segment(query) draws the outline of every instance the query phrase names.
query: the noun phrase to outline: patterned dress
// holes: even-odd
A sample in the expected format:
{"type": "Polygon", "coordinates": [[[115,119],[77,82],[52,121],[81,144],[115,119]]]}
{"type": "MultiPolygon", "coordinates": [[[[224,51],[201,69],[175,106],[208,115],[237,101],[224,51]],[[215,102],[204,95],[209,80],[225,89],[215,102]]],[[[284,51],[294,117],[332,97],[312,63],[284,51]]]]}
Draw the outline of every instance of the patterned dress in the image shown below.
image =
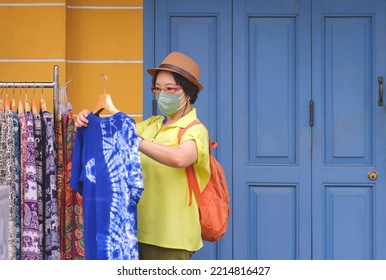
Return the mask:
{"type": "Polygon", "coordinates": [[[63,115],[64,114],[60,113],[56,116],[55,137],[56,161],[56,186],[58,214],[59,233],[60,255],[60,259],[65,259],[65,240],[64,231],[65,233],[64,226],[64,207],[63,203],[64,187],[63,160],[64,162],[63,155],[63,115]]]}
{"type": "Polygon", "coordinates": [[[33,114],[34,132],[35,153],[36,173],[37,188],[38,210],[39,233],[40,239],[40,245],[41,249],[40,249],[43,253],[44,258],[43,242],[44,230],[44,214],[43,216],[44,211],[43,188],[43,157],[44,157],[43,152],[42,129],[41,115],[38,113],[33,114]]]}
{"type": "Polygon", "coordinates": [[[27,111],[25,114],[25,121],[26,125],[25,130],[26,136],[25,141],[26,149],[22,152],[24,152],[25,165],[24,166],[25,170],[23,174],[24,176],[23,192],[24,198],[22,221],[23,224],[22,229],[22,246],[21,254],[23,260],[37,260],[42,259],[42,253],[40,243],[40,238],[38,216],[38,196],[36,176],[35,153],[33,125],[33,116],[31,111],[27,111]]]}
{"type": "Polygon", "coordinates": [[[137,204],[142,194],[143,188],[142,171],[139,154],[139,149],[135,125],[135,121],[124,113],[119,112],[110,117],[101,118],[89,113],[89,125],[85,128],[77,128],[73,153],[71,178],[70,183],[71,187],[83,196],[84,214],[84,238],[86,259],[101,259],[134,260],[138,259],[137,222],[137,204]]]}
{"type": "Polygon", "coordinates": [[[70,187],[70,180],[72,165],[72,155],[75,136],[75,128],[72,110],[69,110],[67,117],[66,134],[65,171],[65,221],[65,238],[66,242],[65,247],[66,250],[65,255],[65,259],[85,259],[83,232],[83,208],[82,197],[70,187]]]}
{"type": "Polygon", "coordinates": [[[0,160],[1,164],[0,171],[0,186],[7,189],[9,210],[8,223],[8,259],[16,260],[16,196],[15,171],[14,148],[13,116],[13,112],[10,110],[2,110],[0,113],[0,160]]]}
{"type": "Polygon", "coordinates": [[[44,176],[45,202],[45,258],[51,260],[56,260],[60,259],[59,236],[58,213],[57,201],[56,180],[55,145],[55,135],[53,119],[53,115],[47,111],[42,111],[42,136],[44,144],[44,155],[43,168],[45,172],[44,176]]]}
{"type": "Polygon", "coordinates": [[[24,227],[23,223],[24,211],[24,188],[26,184],[26,160],[27,150],[26,146],[27,144],[27,140],[26,121],[24,112],[19,112],[18,115],[19,128],[20,140],[20,238],[21,242],[20,247],[20,251],[21,255],[20,258],[23,259],[22,248],[23,247],[22,240],[23,233],[24,227]]]}
{"type": "Polygon", "coordinates": [[[16,259],[19,260],[21,259],[21,242],[20,244],[21,236],[21,225],[20,208],[21,210],[20,203],[20,165],[20,151],[19,128],[19,124],[18,115],[15,111],[13,114],[13,119],[14,141],[14,149],[15,171],[15,200],[16,198],[15,207],[15,212],[16,240],[15,246],[16,254],[16,259]]]}

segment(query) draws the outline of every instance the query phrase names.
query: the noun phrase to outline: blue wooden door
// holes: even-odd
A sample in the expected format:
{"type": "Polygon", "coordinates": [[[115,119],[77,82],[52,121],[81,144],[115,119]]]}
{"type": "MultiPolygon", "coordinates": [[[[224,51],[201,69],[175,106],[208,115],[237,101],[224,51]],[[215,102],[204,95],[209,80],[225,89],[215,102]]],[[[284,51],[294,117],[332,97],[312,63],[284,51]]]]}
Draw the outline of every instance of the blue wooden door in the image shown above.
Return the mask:
{"type": "Polygon", "coordinates": [[[241,259],[386,259],[386,151],[385,107],[378,105],[380,87],[377,77],[385,75],[385,0],[366,0],[264,1],[244,0],[234,4],[234,93],[241,92],[241,96],[234,98],[234,137],[240,145],[234,145],[234,227],[233,236],[238,245],[234,247],[234,257],[241,259]]]}
{"type": "Polygon", "coordinates": [[[385,106],[378,106],[380,86],[378,82],[378,76],[385,76],[385,0],[380,0],[313,0],[312,27],[312,93],[315,104],[315,124],[313,128],[312,169],[313,259],[386,259],[386,117],[385,106]]]}

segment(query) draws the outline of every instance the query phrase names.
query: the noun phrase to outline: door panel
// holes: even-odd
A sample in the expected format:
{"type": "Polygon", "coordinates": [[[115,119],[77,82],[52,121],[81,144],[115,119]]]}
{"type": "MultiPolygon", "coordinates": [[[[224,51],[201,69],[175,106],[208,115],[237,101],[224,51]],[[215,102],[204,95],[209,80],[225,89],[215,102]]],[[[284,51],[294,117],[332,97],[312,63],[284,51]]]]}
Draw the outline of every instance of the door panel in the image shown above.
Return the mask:
{"type": "Polygon", "coordinates": [[[296,163],[296,129],[297,125],[296,110],[296,65],[295,61],[296,55],[296,17],[292,16],[270,17],[258,16],[248,18],[249,27],[247,36],[249,40],[247,65],[249,70],[248,74],[249,78],[248,110],[249,129],[250,137],[249,162],[253,164],[279,164],[292,165],[296,163]]]}
{"type": "Polygon", "coordinates": [[[295,223],[297,214],[296,198],[297,194],[297,190],[296,186],[283,186],[285,185],[275,186],[269,185],[265,186],[261,184],[256,186],[249,185],[249,198],[248,207],[250,211],[248,225],[248,259],[277,259],[280,253],[280,259],[296,259],[297,250],[296,243],[297,228],[295,223]]]}
{"type": "Polygon", "coordinates": [[[312,49],[313,97],[315,101],[315,125],[313,129],[312,173],[313,201],[313,259],[384,259],[386,251],[385,240],[386,200],[384,171],[386,167],[384,142],[386,138],[385,121],[386,116],[384,107],[378,107],[378,93],[377,76],[384,75],[385,55],[385,1],[380,0],[364,1],[359,0],[351,1],[315,0],[313,4],[313,40],[312,49]],[[368,180],[368,172],[372,170],[378,171],[380,177],[375,181],[368,180]]]}
{"type": "Polygon", "coordinates": [[[311,153],[311,129],[309,125],[309,116],[308,105],[311,98],[310,72],[310,1],[258,1],[234,1],[233,9],[234,15],[234,58],[233,62],[234,78],[234,120],[233,124],[234,136],[238,144],[233,146],[234,158],[234,217],[234,238],[236,243],[233,249],[235,259],[309,259],[311,255],[311,153]]]}
{"type": "Polygon", "coordinates": [[[328,185],[324,186],[325,190],[325,201],[326,221],[325,225],[326,239],[326,254],[324,259],[373,259],[373,213],[372,209],[373,203],[373,192],[372,187],[347,185],[339,184],[341,185],[328,185]],[[361,242],[354,245],[353,242],[361,242]]]}

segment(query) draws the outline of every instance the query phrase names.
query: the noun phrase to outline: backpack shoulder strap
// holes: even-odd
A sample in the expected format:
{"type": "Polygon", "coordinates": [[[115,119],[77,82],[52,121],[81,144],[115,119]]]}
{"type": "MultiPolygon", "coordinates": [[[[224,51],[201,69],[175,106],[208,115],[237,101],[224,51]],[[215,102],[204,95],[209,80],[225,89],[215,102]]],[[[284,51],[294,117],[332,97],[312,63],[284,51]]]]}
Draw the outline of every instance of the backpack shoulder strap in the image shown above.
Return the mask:
{"type": "Polygon", "coordinates": [[[198,119],[195,120],[190,123],[190,124],[183,128],[181,128],[179,129],[178,138],[178,144],[180,144],[181,139],[184,133],[191,127],[198,124],[202,124],[201,123],[198,119]]]}
{"type": "MultiPolygon", "coordinates": [[[[192,201],[192,192],[194,191],[198,204],[201,205],[201,194],[195,174],[194,170],[193,165],[189,165],[191,166],[186,167],[186,172],[188,181],[189,189],[189,206],[191,205],[192,201]]],[[[189,128],[193,126],[201,123],[197,118],[184,128],[180,128],[178,135],[178,144],[180,144],[181,139],[183,135],[189,128]]]]}

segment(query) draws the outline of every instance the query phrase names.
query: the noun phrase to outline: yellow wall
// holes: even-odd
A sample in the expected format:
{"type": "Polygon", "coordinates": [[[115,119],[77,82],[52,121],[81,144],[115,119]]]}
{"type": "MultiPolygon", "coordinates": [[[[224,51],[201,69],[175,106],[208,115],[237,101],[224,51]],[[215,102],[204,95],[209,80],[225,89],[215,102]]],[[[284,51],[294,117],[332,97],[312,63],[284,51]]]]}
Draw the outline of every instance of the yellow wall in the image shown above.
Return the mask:
{"type": "MultiPolygon", "coordinates": [[[[0,35],[0,81],[4,82],[19,81],[53,82],[53,66],[58,64],[61,87],[72,79],[67,88],[67,93],[75,114],[83,108],[93,109],[97,102],[99,93],[103,93],[105,84],[115,106],[120,110],[130,115],[138,121],[142,119],[143,44],[143,5],[142,0],[23,0],[16,1],[8,0],[0,0],[0,35]],[[106,85],[104,79],[100,74],[106,74],[108,80],[106,85]]],[[[44,89],[44,96],[50,108],[52,108],[53,89],[44,89]]],[[[21,93],[24,97],[25,91],[9,89],[2,92],[3,98],[6,92],[18,98],[21,93]]],[[[27,89],[27,95],[32,98],[33,89],[27,89]]],[[[38,89],[34,92],[41,94],[42,90],[38,89]]],[[[101,114],[110,114],[107,110],[101,114]]]]}

